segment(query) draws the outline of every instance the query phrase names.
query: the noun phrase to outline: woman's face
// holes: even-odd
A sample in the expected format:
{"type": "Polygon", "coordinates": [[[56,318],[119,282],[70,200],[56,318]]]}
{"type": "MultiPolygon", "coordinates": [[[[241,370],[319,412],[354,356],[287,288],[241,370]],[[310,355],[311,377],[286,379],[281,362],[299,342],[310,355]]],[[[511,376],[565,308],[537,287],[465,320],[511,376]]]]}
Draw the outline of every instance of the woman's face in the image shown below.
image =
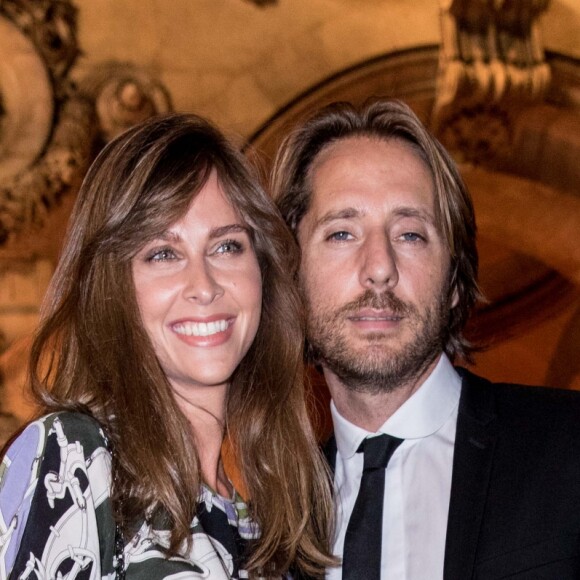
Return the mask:
{"type": "Polygon", "coordinates": [[[186,397],[194,390],[227,385],[233,372],[247,352],[256,334],[260,319],[262,295],[261,274],[257,258],[250,241],[249,231],[227,199],[213,170],[205,185],[194,199],[187,213],[160,237],[147,244],[132,260],[132,270],[137,299],[144,326],[153,344],[158,358],[175,392],[186,397]]]}

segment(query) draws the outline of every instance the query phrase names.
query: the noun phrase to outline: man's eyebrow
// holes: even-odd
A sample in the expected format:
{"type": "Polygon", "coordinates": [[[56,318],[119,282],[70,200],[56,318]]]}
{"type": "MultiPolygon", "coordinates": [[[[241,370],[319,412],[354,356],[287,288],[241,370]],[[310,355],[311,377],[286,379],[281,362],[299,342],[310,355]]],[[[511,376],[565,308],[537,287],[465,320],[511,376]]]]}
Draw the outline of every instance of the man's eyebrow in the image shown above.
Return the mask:
{"type": "MultiPolygon", "coordinates": [[[[351,219],[361,217],[365,213],[353,207],[349,207],[343,209],[330,211],[323,215],[315,222],[314,227],[317,228],[322,227],[334,221],[342,219],[351,219]]],[[[434,216],[428,211],[414,207],[406,206],[402,206],[394,209],[393,214],[399,217],[404,217],[417,218],[428,223],[435,224],[436,221],[434,216]]]]}
{"type": "Polygon", "coordinates": [[[342,219],[350,219],[360,217],[362,213],[358,210],[352,207],[342,209],[328,212],[323,215],[315,222],[314,227],[317,228],[321,227],[331,222],[342,219]]]}
{"type": "Polygon", "coordinates": [[[428,211],[423,210],[415,207],[401,206],[403,207],[396,208],[393,212],[396,216],[404,217],[417,218],[428,223],[435,224],[435,217],[428,211]]]}
{"type": "Polygon", "coordinates": [[[235,223],[210,229],[209,238],[212,239],[218,238],[232,233],[244,233],[250,236],[250,228],[247,226],[239,223],[235,223]]]}

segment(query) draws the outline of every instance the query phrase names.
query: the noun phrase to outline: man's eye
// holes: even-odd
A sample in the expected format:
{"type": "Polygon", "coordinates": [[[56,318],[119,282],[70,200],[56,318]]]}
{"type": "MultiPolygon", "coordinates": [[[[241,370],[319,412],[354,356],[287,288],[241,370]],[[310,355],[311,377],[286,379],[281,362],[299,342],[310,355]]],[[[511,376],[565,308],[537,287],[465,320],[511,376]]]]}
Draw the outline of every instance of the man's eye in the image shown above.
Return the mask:
{"type": "Polygon", "coordinates": [[[170,261],[176,259],[176,256],[173,250],[169,248],[164,248],[162,249],[156,249],[147,254],[146,259],[147,262],[161,262],[170,261]]]}
{"type": "Polygon", "coordinates": [[[401,238],[405,241],[410,242],[415,242],[424,241],[425,239],[423,236],[417,233],[413,232],[405,232],[407,233],[402,234],[401,238]]]}
{"type": "Polygon", "coordinates": [[[224,242],[220,243],[216,250],[216,254],[231,254],[238,253],[243,251],[243,247],[241,243],[235,240],[225,240],[224,242]]]}
{"type": "Polygon", "coordinates": [[[337,241],[346,241],[352,238],[352,236],[349,232],[343,231],[339,231],[329,235],[326,240],[337,241]]]}

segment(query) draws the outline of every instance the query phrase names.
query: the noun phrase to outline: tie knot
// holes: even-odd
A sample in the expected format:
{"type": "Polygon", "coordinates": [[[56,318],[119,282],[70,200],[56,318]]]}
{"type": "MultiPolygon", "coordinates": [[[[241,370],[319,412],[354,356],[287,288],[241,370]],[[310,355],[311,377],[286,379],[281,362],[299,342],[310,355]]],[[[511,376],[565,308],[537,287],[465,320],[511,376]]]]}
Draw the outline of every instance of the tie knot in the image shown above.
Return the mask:
{"type": "Polygon", "coordinates": [[[404,440],[385,434],[366,438],[359,447],[358,452],[364,452],[364,466],[363,471],[386,468],[389,461],[394,452],[404,440]]]}

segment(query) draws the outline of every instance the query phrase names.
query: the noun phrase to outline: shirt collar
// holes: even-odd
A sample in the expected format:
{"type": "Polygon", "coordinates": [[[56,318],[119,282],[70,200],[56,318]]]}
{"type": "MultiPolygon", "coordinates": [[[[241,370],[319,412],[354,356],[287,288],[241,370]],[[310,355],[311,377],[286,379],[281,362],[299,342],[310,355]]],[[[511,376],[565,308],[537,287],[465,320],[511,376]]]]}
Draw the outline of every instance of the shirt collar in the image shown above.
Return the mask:
{"type": "MultiPolygon", "coordinates": [[[[382,426],[377,432],[387,434],[404,439],[415,439],[427,437],[438,431],[457,407],[459,401],[461,389],[461,378],[455,370],[447,357],[443,354],[432,372],[418,389],[382,426]]],[[[363,440],[368,436],[374,434],[351,423],[339,414],[333,401],[331,401],[331,412],[338,451],[343,458],[348,458],[353,456],[363,440]]]]}

